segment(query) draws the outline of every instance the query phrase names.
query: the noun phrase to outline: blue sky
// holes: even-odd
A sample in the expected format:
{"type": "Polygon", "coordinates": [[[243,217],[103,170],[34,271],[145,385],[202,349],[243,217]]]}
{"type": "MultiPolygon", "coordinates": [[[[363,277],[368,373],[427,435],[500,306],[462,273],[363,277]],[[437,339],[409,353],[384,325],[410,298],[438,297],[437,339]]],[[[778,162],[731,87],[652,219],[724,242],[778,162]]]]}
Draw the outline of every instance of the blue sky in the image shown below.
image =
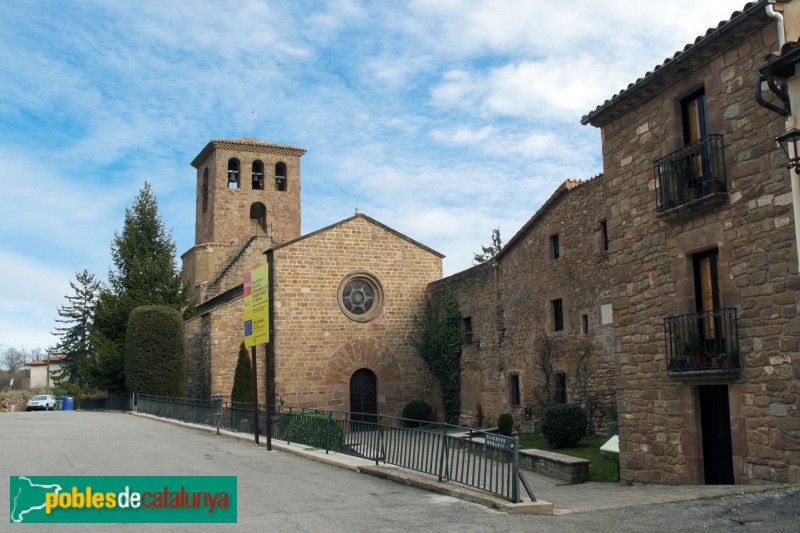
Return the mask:
{"type": "Polygon", "coordinates": [[[546,2],[538,0],[300,1],[0,0],[0,275],[0,345],[31,348],[52,346],[56,314],[76,273],[86,268],[104,281],[111,264],[109,251],[114,232],[121,229],[124,212],[146,180],[152,183],[166,227],[172,228],[179,256],[194,244],[195,174],[189,163],[211,138],[251,137],[308,149],[302,160],[302,231],[308,233],[360,211],[446,255],[445,275],[464,270],[496,226],[507,241],[564,179],[587,179],[602,171],[599,130],[578,124],[582,116],[744,5],[742,0],[666,0],[653,3],[629,0],[546,2]]]}

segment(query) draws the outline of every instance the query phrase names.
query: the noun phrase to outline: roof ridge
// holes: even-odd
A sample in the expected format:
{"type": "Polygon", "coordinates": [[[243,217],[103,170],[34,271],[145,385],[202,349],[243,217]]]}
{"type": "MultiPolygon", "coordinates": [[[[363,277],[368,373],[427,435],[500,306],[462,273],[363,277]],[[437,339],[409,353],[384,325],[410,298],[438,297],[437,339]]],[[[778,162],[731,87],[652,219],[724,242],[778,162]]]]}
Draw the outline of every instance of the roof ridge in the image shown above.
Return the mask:
{"type": "Polygon", "coordinates": [[[710,42],[712,38],[719,35],[732,28],[733,24],[744,20],[744,16],[749,16],[768,4],[770,0],[755,0],[745,4],[741,11],[734,11],[729,18],[719,22],[716,27],[709,27],[705,33],[696,37],[693,42],[689,43],[649,71],[606,100],[580,119],[582,125],[591,124],[595,126],[601,125],[593,120],[602,111],[615,103],[621,98],[629,94],[631,90],[647,82],[658,73],[673,64],[683,62],[705,43],[710,42]]]}

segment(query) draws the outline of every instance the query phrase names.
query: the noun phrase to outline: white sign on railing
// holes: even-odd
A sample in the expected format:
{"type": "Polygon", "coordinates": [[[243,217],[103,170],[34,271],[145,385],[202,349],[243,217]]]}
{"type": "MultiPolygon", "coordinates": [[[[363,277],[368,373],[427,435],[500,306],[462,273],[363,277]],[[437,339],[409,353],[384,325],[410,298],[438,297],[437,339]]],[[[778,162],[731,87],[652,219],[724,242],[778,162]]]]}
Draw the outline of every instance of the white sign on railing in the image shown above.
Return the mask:
{"type": "Polygon", "coordinates": [[[488,433],[485,436],[485,442],[488,447],[499,449],[506,451],[513,451],[513,439],[500,435],[488,433]]]}

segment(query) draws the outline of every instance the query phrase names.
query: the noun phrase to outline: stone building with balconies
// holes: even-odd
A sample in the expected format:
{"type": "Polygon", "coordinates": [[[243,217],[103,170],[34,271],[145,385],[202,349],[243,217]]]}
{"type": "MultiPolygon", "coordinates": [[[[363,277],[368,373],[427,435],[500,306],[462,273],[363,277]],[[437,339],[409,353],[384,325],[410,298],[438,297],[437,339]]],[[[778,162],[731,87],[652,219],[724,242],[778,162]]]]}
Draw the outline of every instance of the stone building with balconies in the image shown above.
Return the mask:
{"type": "Polygon", "coordinates": [[[607,258],[615,319],[613,338],[617,370],[621,477],[623,481],[692,484],[796,482],[800,479],[800,322],[798,318],[798,270],[790,175],[773,139],[785,130],[782,118],[756,103],[753,90],[764,58],[779,48],[778,29],[769,1],[749,4],[582,118],[582,122],[602,129],[604,174],[607,182],[605,205],[619,247],[607,258]]]}

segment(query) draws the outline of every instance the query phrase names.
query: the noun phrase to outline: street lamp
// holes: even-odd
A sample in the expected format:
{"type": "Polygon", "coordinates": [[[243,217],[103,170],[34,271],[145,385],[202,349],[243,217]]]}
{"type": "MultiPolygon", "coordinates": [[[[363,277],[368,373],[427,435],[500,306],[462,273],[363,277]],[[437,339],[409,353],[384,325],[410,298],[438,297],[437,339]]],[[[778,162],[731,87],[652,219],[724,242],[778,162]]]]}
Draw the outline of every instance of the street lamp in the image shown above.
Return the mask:
{"type": "Polygon", "coordinates": [[[800,142],[800,129],[792,127],[786,130],[782,135],[778,136],[775,140],[785,154],[788,160],[788,164],[787,168],[791,169],[794,168],[796,173],[800,175],[800,150],[797,143],[800,142]],[[788,149],[791,144],[792,150],[788,149]]]}

